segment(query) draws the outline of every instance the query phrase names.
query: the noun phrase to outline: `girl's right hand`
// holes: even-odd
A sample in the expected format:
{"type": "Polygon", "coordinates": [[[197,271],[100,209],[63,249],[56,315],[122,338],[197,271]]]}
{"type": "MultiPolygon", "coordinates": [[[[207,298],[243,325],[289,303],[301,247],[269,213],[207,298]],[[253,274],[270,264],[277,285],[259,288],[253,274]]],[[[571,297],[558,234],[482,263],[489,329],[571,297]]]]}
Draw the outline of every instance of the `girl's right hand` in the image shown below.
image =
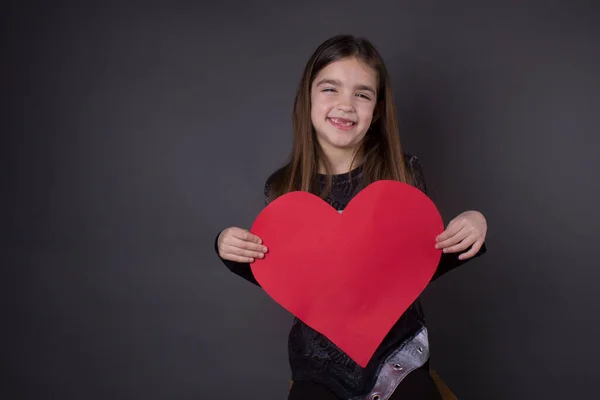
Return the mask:
{"type": "Polygon", "coordinates": [[[236,227],[231,227],[223,230],[219,235],[217,241],[218,253],[221,258],[227,260],[242,263],[251,263],[257,258],[263,258],[268,249],[266,246],[262,245],[262,241],[259,237],[244,229],[236,227]]]}

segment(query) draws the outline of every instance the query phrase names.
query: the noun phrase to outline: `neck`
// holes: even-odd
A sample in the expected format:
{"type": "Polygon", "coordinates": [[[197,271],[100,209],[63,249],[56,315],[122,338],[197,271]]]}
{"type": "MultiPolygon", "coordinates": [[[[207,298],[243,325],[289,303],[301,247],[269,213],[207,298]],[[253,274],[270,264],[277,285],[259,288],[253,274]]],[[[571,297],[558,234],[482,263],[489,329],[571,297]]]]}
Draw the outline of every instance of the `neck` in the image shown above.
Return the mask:
{"type": "MultiPolygon", "coordinates": [[[[355,158],[354,157],[354,149],[328,149],[328,151],[323,150],[327,159],[330,174],[335,175],[348,173],[352,168],[356,168],[361,163],[361,154],[359,153],[355,158]],[[352,163],[353,159],[354,159],[354,163],[352,163]]],[[[319,173],[325,174],[326,170],[324,165],[320,162],[319,169],[319,173]]]]}

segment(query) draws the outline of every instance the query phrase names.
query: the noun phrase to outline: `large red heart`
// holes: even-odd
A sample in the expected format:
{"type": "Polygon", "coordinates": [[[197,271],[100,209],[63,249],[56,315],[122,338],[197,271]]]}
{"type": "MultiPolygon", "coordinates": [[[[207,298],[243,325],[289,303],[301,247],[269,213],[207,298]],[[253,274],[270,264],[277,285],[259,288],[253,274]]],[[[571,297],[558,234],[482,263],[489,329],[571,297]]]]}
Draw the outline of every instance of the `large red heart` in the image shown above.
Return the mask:
{"type": "Polygon", "coordinates": [[[412,186],[396,181],[382,180],[369,185],[358,193],[341,214],[318,196],[299,191],[288,193],[271,202],[257,217],[251,229],[269,249],[264,259],[257,259],[251,266],[253,274],[263,289],[278,303],[305,323],[328,338],[361,366],[365,367],[381,342],[398,319],[423,291],[432,278],[441,257],[441,251],[435,248],[435,237],[445,229],[442,219],[436,207],[426,195],[412,186]]]}

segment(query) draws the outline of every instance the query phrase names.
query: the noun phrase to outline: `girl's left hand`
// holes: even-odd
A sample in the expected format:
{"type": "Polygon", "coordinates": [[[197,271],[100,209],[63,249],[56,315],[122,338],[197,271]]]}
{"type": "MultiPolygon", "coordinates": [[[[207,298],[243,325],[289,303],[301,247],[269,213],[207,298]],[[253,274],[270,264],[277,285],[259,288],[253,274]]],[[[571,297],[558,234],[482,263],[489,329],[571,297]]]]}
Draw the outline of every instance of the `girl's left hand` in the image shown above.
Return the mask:
{"type": "Polygon", "coordinates": [[[479,211],[467,211],[460,214],[449,223],[445,231],[436,238],[437,242],[435,248],[442,249],[444,253],[454,253],[463,251],[473,246],[468,252],[461,254],[458,258],[461,260],[465,260],[475,256],[482,246],[485,240],[487,229],[487,223],[485,217],[479,211]]]}

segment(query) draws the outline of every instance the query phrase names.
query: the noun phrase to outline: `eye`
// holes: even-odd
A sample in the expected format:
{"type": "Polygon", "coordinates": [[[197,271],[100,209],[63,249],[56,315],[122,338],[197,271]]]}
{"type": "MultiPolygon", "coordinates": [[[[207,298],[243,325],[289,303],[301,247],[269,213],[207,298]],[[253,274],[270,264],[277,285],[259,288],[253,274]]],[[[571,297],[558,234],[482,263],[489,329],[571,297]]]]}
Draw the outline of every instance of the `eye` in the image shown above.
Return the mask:
{"type": "Polygon", "coordinates": [[[356,96],[360,97],[367,100],[370,100],[370,97],[363,93],[358,93],[356,96]]]}
{"type": "Polygon", "coordinates": [[[326,92],[333,92],[336,90],[333,88],[325,88],[321,91],[326,92]]]}

